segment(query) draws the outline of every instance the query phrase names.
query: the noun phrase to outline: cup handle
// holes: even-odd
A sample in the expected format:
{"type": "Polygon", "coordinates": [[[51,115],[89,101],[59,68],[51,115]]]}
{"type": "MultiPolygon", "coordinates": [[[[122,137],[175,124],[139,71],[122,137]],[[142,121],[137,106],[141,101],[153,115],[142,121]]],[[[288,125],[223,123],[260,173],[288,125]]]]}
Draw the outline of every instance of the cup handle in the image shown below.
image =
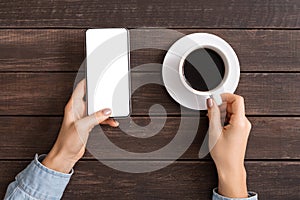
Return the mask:
{"type": "Polygon", "coordinates": [[[214,94],[210,95],[210,98],[214,99],[214,100],[217,104],[218,106],[222,104],[222,99],[220,94],[214,94]]]}

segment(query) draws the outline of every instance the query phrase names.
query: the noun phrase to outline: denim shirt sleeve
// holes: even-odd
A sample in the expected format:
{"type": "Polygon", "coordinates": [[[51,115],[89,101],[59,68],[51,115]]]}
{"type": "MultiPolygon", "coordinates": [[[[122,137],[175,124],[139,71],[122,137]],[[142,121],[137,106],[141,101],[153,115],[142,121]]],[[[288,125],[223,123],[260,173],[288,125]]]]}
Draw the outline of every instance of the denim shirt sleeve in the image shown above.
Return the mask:
{"type": "Polygon", "coordinates": [[[213,195],[212,200],[258,200],[258,196],[257,193],[252,192],[248,192],[248,198],[231,198],[225,197],[217,193],[217,188],[213,189],[213,195]]]}
{"type": "Polygon", "coordinates": [[[35,155],[34,160],[22,171],[15,177],[15,181],[9,184],[6,193],[4,200],[35,200],[39,199],[43,200],[47,199],[52,200],[56,200],[61,198],[73,172],[73,170],[68,174],[61,173],[50,169],[41,164],[42,160],[44,159],[46,155],[40,155],[42,156],[35,155]]]}

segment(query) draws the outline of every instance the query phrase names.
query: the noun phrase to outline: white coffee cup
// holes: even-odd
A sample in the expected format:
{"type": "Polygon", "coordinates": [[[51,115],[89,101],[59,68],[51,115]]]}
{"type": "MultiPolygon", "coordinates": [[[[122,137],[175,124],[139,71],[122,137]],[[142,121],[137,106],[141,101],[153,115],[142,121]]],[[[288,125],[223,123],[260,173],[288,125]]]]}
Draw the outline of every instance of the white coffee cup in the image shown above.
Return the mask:
{"type": "Polygon", "coordinates": [[[171,47],[167,53],[164,60],[162,72],[163,76],[163,80],[167,90],[174,100],[186,107],[197,110],[203,110],[207,109],[206,100],[208,98],[213,98],[218,105],[222,104],[222,99],[220,95],[225,92],[233,93],[236,89],[239,81],[240,73],[240,68],[238,59],[236,54],[230,45],[224,40],[216,35],[205,33],[193,33],[185,36],[176,41],[171,47]],[[187,82],[183,72],[184,63],[188,55],[192,52],[201,48],[210,49],[219,55],[222,59],[224,64],[225,72],[222,80],[217,87],[207,91],[202,91],[196,90],[190,86],[187,82]]]}
{"type": "MultiPolygon", "coordinates": [[[[213,47],[209,45],[203,45],[202,47],[194,46],[185,53],[182,57],[179,64],[179,73],[182,84],[186,87],[186,89],[190,91],[195,94],[204,95],[208,95],[214,99],[219,106],[222,102],[222,100],[220,96],[220,91],[222,92],[223,92],[222,87],[223,89],[223,83],[228,77],[226,73],[228,71],[229,65],[226,57],[220,49],[216,47],[213,47]],[[202,91],[194,89],[188,82],[184,74],[184,63],[185,63],[188,56],[193,52],[201,49],[209,49],[213,51],[220,56],[222,60],[224,65],[223,65],[225,73],[222,77],[219,77],[223,80],[216,87],[210,90],[206,91],[202,91]],[[215,93],[215,91],[219,91],[218,93],[215,93]]],[[[220,76],[217,66],[213,66],[216,68],[214,69],[210,69],[220,76]]],[[[209,79],[212,77],[204,77],[203,78],[209,79]]],[[[211,62],[214,62],[213,58],[212,60],[211,58],[211,62]]],[[[209,56],[209,55],[210,54],[206,55],[209,56]]],[[[205,81],[208,82],[210,81],[205,81]]]]}

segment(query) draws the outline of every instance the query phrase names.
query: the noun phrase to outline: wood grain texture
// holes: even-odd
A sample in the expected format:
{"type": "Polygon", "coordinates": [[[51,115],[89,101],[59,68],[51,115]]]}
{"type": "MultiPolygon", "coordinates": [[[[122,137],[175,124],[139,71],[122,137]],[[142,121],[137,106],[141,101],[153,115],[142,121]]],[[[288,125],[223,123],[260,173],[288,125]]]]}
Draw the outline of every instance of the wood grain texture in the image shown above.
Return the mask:
{"type": "Polygon", "coordinates": [[[73,87],[73,83],[75,78],[75,74],[64,73],[56,74],[49,74],[45,73],[41,74],[26,73],[8,74],[5,73],[0,75],[0,84],[1,82],[0,90],[3,91],[2,94],[3,101],[2,102],[2,106],[0,106],[0,112],[5,115],[9,115],[14,113],[18,115],[36,115],[43,114],[47,113],[51,115],[63,114],[64,107],[72,93],[73,87]]]}
{"type": "MultiPolygon", "coordinates": [[[[230,43],[236,52],[239,58],[242,72],[273,71],[300,71],[300,30],[240,30],[190,29],[165,30],[159,29],[134,29],[130,30],[131,54],[131,67],[133,68],[139,65],[150,63],[162,63],[164,58],[165,52],[173,43],[183,35],[198,32],[204,32],[216,34],[230,43]]],[[[0,30],[0,71],[77,71],[84,60],[85,56],[85,29],[10,29],[12,30],[4,29],[0,30]]],[[[146,71],[161,71],[161,67],[150,65],[146,71]]]]}
{"type": "Polygon", "coordinates": [[[61,30],[57,29],[39,30],[26,29],[16,30],[1,29],[0,32],[0,71],[77,71],[81,63],[84,59],[85,35],[85,30],[61,30]]]}
{"type": "MultiPolygon", "coordinates": [[[[0,127],[2,127],[0,131],[0,159],[31,159],[35,153],[47,153],[51,148],[58,134],[62,118],[58,117],[0,117],[0,127]]],[[[300,152],[299,148],[300,144],[299,136],[300,132],[300,118],[296,117],[250,117],[249,119],[252,123],[252,128],[247,148],[246,159],[300,159],[300,152]]],[[[175,117],[168,117],[166,123],[160,131],[154,136],[147,139],[140,139],[127,135],[128,131],[123,131],[118,128],[110,128],[106,126],[102,127],[108,138],[116,145],[128,151],[141,153],[154,151],[159,149],[168,144],[174,137],[177,133],[181,118],[175,117]]],[[[198,132],[193,143],[180,159],[198,159],[198,153],[204,137],[207,131],[207,118],[201,117],[198,132]]],[[[151,120],[147,117],[134,117],[133,121],[141,126],[147,125],[151,120]]],[[[118,120],[123,127],[131,127],[133,122],[128,119],[118,120]]],[[[131,134],[137,135],[143,130],[139,129],[130,130],[131,134]]],[[[91,154],[87,152],[84,157],[90,159],[94,158],[91,154]]],[[[154,120],[162,120],[165,118],[155,116],[154,120]]],[[[107,157],[113,156],[115,152],[109,152],[107,157]]],[[[185,129],[186,134],[189,134],[191,130],[185,129]]],[[[189,117],[190,122],[197,118],[189,117]]],[[[101,149],[98,144],[97,148],[101,149]]]]}
{"type": "MultiPolygon", "coordinates": [[[[0,91],[2,91],[0,98],[0,115],[62,115],[64,107],[68,100],[72,92],[74,80],[76,74],[72,73],[0,73],[0,91]]],[[[245,97],[246,107],[246,113],[249,115],[300,115],[300,108],[299,100],[300,90],[299,85],[300,77],[298,73],[243,73],[236,93],[245,97]]],[[[132,112],[133,116],[142,115],[147,115],[150,107],[154,104],[161,104],[165,108],[169,115],[180,115],[180,107],[168,94],[163,86],[155,84],[148,84],[138,89],[132,96],[132,112]]],[[[133,87],[138,84],[144,83],[155,80],[162,83],[161,73],[138,73],[132,73],[132,83],[133,87]]],[[[162,110],[154,108],[152,113],[158,115],[163,114],[162,110]]],[[[195,114],[195,112],[187,109],[182,109],[189,114],[195,114]]]]}
{"type": "MultiPolygon", "coordinates": [[[[96,161],[79,162],[75,168],[75,172],[66,190],[62,199],[211,199],[212,189],[217,186],[217,178],[215,168],[213,162],[176,162],[165,168],[155,172],[140,174],[132,174],[120,172],[107,167],[96,161]]],[[[246,166],[248,174],[248,190],[258,192],[260,199],[272,199],[277,200],[287,198],[293,200],[298,200],[300,196],[298,192],[300,188],[298,183],[300,164],[299,162],[246,162],[246,166]]],[[[26,166],[29,162],[15,161],[0,161],[0,197],[3,197],[6,188],[8,184],[18,172],[26,166]]],[[[157,162],[153,161],[151,164],[155,165],[157,162]]],[[[126,165],[126,161],[119,164],[126,165]]]]}
{"type": "Polygon", "coordinates": [[[119,0],[101,1],[92,0],[82,1],[54,0],[56,1],[26,1],[26,5],[23,1],[18,0],[1,2],[0,11],[0,28],[16,27],[20,28],[39,27],[124,27],[132,28],[139,27],[157,27],[180,28],[300,28],[299,13],[299,1],[295,0],[287,1],[278,0],[260,1],[254,0],[250,1],[232,0],[228,0],[220,1],[216,0],[208,1],[191,0],[185,1],[175,0],[171,3],[167,1],[151,0],[141,0],[123,1],[119,0]]]}

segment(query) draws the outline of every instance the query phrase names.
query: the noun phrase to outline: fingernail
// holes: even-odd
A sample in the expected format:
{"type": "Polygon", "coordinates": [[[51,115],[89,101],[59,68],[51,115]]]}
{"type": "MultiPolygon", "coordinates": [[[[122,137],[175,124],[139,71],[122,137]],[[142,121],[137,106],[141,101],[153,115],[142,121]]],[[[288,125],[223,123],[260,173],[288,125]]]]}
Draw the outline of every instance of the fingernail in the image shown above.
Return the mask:
{"type": "Polygon", "coordinates": [[[208,98],[207,101],[207,107],[211,108],[212,106],[213,108],[213,102],[211,98],[208,98]]]}
{"type": "Polygon", "coordinates": [[[105,116],[109,116],[111,113],[112,112],[111,109],[107,108],[105,109],[103,109],[102,112],[105,116]]]}
{"type": "Polygon", "coordinates": [[[116,122],[116,126],[119,126],[119,122],[118,121],[114,121],[116,122]]]}

